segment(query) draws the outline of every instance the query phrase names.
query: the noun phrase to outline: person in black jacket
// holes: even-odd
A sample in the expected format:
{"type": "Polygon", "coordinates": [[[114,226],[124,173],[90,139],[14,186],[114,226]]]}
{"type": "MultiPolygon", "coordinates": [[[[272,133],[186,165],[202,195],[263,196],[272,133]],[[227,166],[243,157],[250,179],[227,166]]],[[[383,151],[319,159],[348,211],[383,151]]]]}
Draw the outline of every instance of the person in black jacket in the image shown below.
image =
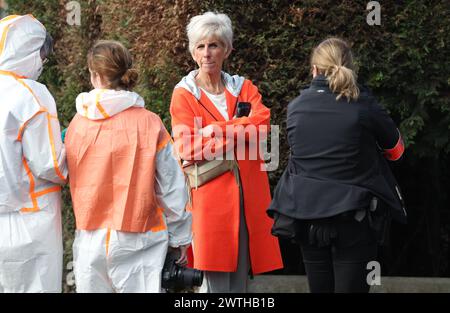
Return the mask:
{"type": "Polygon", "coordinates": [[[376,259],[378,242],[385,242],[391,216],[401,222],[406,222],[406,214],[400,190],[385,160],[399,160],[404,150],[404,145],[399,131],[393,121],[368,90],[358,86],[351,50],[346,42],[337,38],[330,38],[319,44],[312,53],[311,64],[313,78],[311,86],[289,104],[287,115],[287,135],[291,153],[287,167],[276,188],[268,214],[276,220],[272,231],[274,235],[289,237],[300,244],[306,271],[311,292],[368,292],[370,287],[367,281],[367,263],[376,259]]]}

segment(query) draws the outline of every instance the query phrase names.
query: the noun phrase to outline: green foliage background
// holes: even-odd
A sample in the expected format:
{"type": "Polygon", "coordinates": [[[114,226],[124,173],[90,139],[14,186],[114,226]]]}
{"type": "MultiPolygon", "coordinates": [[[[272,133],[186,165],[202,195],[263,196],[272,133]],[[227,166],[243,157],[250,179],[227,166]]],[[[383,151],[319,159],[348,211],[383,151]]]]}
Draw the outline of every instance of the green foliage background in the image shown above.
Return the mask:
{"type": "MultiPolygon", "coordinates": [[[[290,1],[204,0],[153,0],[149,1],[93,0],[81,1],[81,26],[70,26],[66,21],[68,12],[65,8],[67,1],[57,0],[35,1],[10,0],[7,14],[22,14],[31,13],[41,21],[55,38],[55,55],[40,80],[46,84],[56,99],[61,124],[66,128],[75,113],[74,101],[79,92],[91,90],[85,58],[87,50],[98,39],[118,39],[132,50],[141,79],[137,91],[145,98],[147,108],[161,115],[166,126],[170,127],[169,105],[172,89],[182,76],[195,67],[187,50],[185,27],[192,16],[209,10],[227,13],[233,21],[235,36],[233,53],[225,66],[226,71],[249,77],[259,87],[266,105],[272,109],[272,124],[281,125],[281,163],[278,170],[270,173],[271,186],[275,185],[286,163],[288,150],[285,138],[285,117],[287,105],[310,80],[309,57],[312,48],[327,36],[340,36],[351,42],[359,67],[359,80],[371,88],[399,125],[407,146],[406,155],[392,167],[406,196],[409,213],[408,226],[394,225],[392,236],[392,246],[381,251],[383,275],[410,276],[450,276],[449,258],[450,206],[448,194],[450,172],[449,168],[450,100],[449,2],[417,0],[405,1],[381,1],[381,26],[369,26],[366,22],[368,1],[347,0],[343,1],[320,0],[290,1]]],[[[71,247],[75,227],[67,186],[64,192],[64,213],[65,265],[72,260],[71,247]]],[[[303,274],[299,252],[295,246],[281,241],[286,268],[278,273],[303,274]]],[[[72,287],[63,284],[65,292],[73,291],[72,287]]]]}

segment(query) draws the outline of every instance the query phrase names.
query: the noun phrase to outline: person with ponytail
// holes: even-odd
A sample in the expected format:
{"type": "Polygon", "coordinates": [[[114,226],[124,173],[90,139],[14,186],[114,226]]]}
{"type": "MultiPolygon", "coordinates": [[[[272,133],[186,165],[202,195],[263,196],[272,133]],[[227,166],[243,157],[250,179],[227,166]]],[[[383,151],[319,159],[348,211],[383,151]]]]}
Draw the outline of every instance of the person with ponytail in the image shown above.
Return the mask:
{"type": "Polygon", "coordinates": [[[300,246],[311,292],[368,292],[370,288],[369,271],[373,268],[367,264],[376,260],[378,244],[387,244],[391,218],[403,223],[406,222],[406,213],[400,189],[385,160],[397,161],[403,153],[404,147],[400,133],[393,121],[368,90],[357,84],[357,76],[351,49],[345,41],[338,38],[329,38],[320,43],[312,52],[311,61],[312,82],[310,86],[287,106],[287,137],[291,152],[289,157],[288,164],[275,189],[273,200],[267,212],[274,220],[273,234],[296,242],[300,246]]]}
{"type": "Polygon", "coordinates": [[[73,247],[75,283],[78,292],[161,292],[161,273],[168,248],[177,248],[181,254],[177,262],[184,265],[187,261],[186,251],[191,241],[191,215],[185,209],[188,202],[188,193],[183,172],[173,147],[171,137],[157,115],[145,109],[143,98],[132,90],[138,80],[138,73],[133,67],[131,54],[121,43],[114,41],[98,41],[89,52],[87,58],[93,90],[79,95],[76,100],[77,113],[68,127],[65,139],[71,193],[76,224],[76,232],[73,247]]]}

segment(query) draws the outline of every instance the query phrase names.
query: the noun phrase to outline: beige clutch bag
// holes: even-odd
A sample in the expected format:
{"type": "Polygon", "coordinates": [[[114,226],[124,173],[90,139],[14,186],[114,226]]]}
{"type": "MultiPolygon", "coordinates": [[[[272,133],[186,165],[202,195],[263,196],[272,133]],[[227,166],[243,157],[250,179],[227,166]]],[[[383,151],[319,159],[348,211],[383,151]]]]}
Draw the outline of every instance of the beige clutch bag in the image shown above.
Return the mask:
{"type": "Polygon", "coordinates": [[[183,168],[184,171],[188,177],[190,186],[192,188],[197,188],[203,185],[228,171],[232,171],[235,176],[237,182],[239,185],[239,180],[238,165],[236,160],[219,160],[216,159],[208,161],[208,160],[194,162],[184,165],[183,168]]]}

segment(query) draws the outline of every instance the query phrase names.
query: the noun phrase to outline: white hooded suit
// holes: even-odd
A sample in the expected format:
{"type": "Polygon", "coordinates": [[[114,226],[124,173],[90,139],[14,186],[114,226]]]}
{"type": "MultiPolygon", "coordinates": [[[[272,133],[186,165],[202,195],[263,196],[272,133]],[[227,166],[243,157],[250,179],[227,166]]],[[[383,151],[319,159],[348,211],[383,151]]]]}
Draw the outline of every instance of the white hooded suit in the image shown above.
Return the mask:
{"type": "Polygon", "coordinates": [[[60,185],[65,182],[67,174],[64,146],[61,141],[60,128],[54,99],[45,86],[35,81],[42,71],[42,63],[40,51],[46,36],[45,27],[31,15],[9,16],[0,21],[0,206],[0,292],[60,292],[62,280],[62,259],[61,204],[60,185]]]}

